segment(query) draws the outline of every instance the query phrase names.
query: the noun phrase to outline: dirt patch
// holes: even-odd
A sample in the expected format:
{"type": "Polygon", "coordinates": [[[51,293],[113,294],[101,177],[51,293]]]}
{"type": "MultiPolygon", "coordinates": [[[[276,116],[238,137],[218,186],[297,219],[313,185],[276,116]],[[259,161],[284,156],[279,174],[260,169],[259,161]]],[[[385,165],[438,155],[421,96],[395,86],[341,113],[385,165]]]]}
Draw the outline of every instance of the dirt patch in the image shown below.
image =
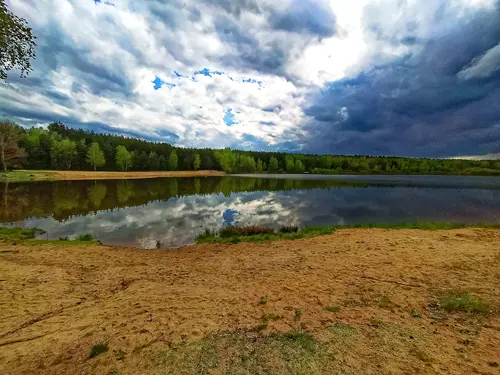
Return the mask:
{"type": "Polygon", "coordinates": [[[500,231],[477,229],[442,231],[351,229],[316,238],[268,243],[206,244],[172,250],[143,250],[86,245],[65,248],[61,245],[0,245],[0,373],[5,374],[255,374],[462,374],[469,373],[498,374],[498,369],[490,364],[500,362],[499,279],[500,231]],[[488,302],[492,309],[475,314],[464,311],[448,312],[439,305],[442,294],[449,290],[461,290],[488,302]],[[89,357],[91,348],[105,347],[110,349],[89,357]]]}

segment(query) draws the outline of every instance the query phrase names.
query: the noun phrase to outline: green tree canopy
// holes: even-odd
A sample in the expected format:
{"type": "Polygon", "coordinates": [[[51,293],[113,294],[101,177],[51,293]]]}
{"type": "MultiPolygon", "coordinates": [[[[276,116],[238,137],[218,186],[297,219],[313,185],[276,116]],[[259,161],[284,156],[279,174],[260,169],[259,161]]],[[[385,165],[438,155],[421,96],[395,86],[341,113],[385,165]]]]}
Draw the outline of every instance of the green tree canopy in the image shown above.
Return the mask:
{"type": "Polygon", "coordinates": [[[132,156],[130,152],[129,153],[125,146],[119,145],[116,149],[116,161],[117,167],[123,171],[125,171],[129,170],[132,164],[132,156]]]}
{"type": "Polygon", "coordinates": [[[236,160],[235,155],[234,155],[232,150],[228,148],[227,148],[223,150],[219,150],[215,151],[215,156],[222,170],[227,173],[231,173],[233,170],[235,166],[236,160]]]}
{"type": "Polygon", "coordinates": [[[197,153],[194,154],[193,163],[193,170],[195,170],[195,171],[199,169],[201,164],[201,159],[199,154],[197,153]]]}
{"type": "Polygon", "coordinates": [[[106,161],[105,160],[104,154],[99,146],[98,142],[93,142],[90,147],[87,153],[87,157],[86,159],[89,164],[93,167],[94,171],[98,168],[103,166],[104,165],[106,161]]]}
{"type": "Polygon", "coordinates": [[[156,171],[159,169],[160,165],[160,161],[157,154],[153,151],[151,151],[148,156],[148,169],[152,171],[156,171]]]}
{"type": "Polygon", "coordinates": [[[295,171],[295,165],[293,157],[289,156],[287,156],[285,160],[286,160],[285,167],[286,171],[290,173],[295,171]]]}
{"type": "Polygon", "coordinates": [[[278,171],[279,167],[279,165],[278,161],[276,157],[272,156],[269,161],[269,163],[268,168],[269,172],[274,172],[278,171]]]}
{"type": "Polygon", "coordinates": [[[299,159],[295,160],[295,165],[294,169],[296,173],[304,173],[305,169],[304,165],[303,164],[299,159]]]}
{"type": "Polygon", "coordinates": [[[265,170],[264,169],[263,163],[261,159],[259,159],[257,160],[256,169],[257,173],[261,173],[265,170]]]}
{"type": "Polygon", "coordinates": [[[169,170],[174,171],[177,169],[178,165],[178,159],[177,154],[175,150],[172,150],[169,157],[168,162],[168,166],[169,170]]]}
{"type": "Polygon", "coordinates": [[[4,0],[0,0],[0,79],[6,80],[7,76],[7,72],[13,69],[18,69],[23,77],[29,74],[32,69],[30,60],[35,57],[36,38],[33,34],[25,19],[19,17],[13,14],[7,7],[4,0]]]}
{"type": "Polygon", "coordinates": [[[50,153],[54,166],[57,168],[71,169],[72,162],[76,154],[76,143],[68,139],[57,140],[58,137],[54,137],[52,141],[52,145],[50,153]]]}

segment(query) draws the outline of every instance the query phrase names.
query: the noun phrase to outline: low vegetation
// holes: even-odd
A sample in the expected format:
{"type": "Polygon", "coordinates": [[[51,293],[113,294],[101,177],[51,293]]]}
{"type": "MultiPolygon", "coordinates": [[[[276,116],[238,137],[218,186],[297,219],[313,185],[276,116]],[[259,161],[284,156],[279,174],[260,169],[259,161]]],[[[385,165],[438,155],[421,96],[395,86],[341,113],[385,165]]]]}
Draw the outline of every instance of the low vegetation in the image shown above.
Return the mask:
{"type": "Polygon", "coordinates": [[[45,233],[43,230],[35,228],[28,229],[24,228],[15,227],[9,228],[11,227],[0,227],[0,240],[21,240],[34,239],[37,235],[45,233]]]}
{"type": "Polygon", "coordinates": [[[335,313],[340,311],[341,310],[340,306],[336,305],[332,306],[327,306],[326,310],[330,312],[331,312],[335,313]]]}
{"type": "Polygon", "coordinates": [[[186,375],[197,374],[232,374],[249,375],[254,374],[293,375],[304,375],[330,373],[332,364],[328,356],[328,348],[309,333],[292,331],[284,333],[259,334],[239,330],[234,332],[228,332],[208,335],[200,341],[186,342],[173,346],[155,357],[155,366],[160,374],[182,374],[186,375]]]}
{"type": "Polygon", "coordinates": [[[409,229],[432,230],[448,230],[466,228],[500,229],[500,224],[476,223],[445,222],[394,222],[392,223],[366,223],[342,225],[343,226],[335,225],[332,227],[335,229],[360,228],[361,229],[373,228],[390,229],[409,229]]]}
{"type": "Polygon", "coordinates": [[[332,234],[333,232],[332,226],[306,227],[296,231],[297,232],[291,231],[288,226],[284,231],[280,230],[276,231],[274,229],[262,227],[244,227],[233,226],[224,228],[220,231],[213,231],[207,230],[196,237],[196,243],[226,243],[249,242],[253,242],[270,241],[283,239],[290,240],[299,239],[332,234]]]}
{"type": "Polygon", "coordinates": [[[196,243],[228,243],[251,242],[257,242],[279,240],[290,240],[306,238],[332,234],[336,230],[355,228],[364,229],[374,228],[391,229],[409,229],[432,230],[448,230],[466,228],[475,228],[500,229],[500,225],[496,224],[480,223],[472,224],[453,222],[405,222],[401,223],[379,223],[336,225],[308,227],[300,229],[295,226],[284,226],[277,230],[261,226],[232,226],[226,227],[218,231],[207,230],[196,237],[196,243]]]}
{"type": "Polygon", "coordinates": [[[450,291],[444,293],[441,297],[439,302],[442,309],[446,311],[451,313],[456,312],[464,312],[474,314],[486,314],[490,312],[491,308],[490,304],[485,301],[481,298],[470,293],[463,291],[450,291]]]}
{"type": "Polygon", "coordinates": [[[29,228],[29,229],[17,227],[0,227],[0,241],[6,242],[7,241],[17,241],[25,243],[29,243],[31,242],[36,244],[45,243],[51,243],[64,242],[68,244],[77,244],[92,243],[96,241],[95,236],[89,233],[80,235],[73,240],[68,237],[61,237],[57,240],[51,240],[37,239],[37,237],[46,233],[45,231],[38,228],[29,228]]]}
{"type": "Polygon", "coordinates": [[[90,233],[85,233],[87,234],[83,234],[76,237],[75,240],[78,241],[84,242],[95,241],[96,239],[94,235],[90,233]]]}
{"type": "Polygon", "coordinates": [[[107,343],[100,343],[93,345],[93,346],[90,350],[88,356],[89,359],[95,357],[108,351],[109,350],[108,345],[107,343]]]}

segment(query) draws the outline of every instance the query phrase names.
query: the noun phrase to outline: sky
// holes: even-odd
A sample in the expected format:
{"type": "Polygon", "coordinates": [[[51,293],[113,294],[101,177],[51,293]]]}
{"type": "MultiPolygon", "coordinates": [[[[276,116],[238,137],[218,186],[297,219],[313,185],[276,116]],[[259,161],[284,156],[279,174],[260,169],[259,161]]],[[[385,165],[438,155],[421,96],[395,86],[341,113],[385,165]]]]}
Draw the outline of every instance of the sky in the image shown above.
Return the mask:
{"type": "Polygon", "coordinates": [[[26,19],[37,37],[37,56],[29,78],[20,78],[18,72],[10,72],[7,82],[0,83],[0,115],[24,126],[45,126],[58,120],[72,127],[166,142],[182,147],[207,147],[308,153],[390,155],[426,157],[448,157],[496,155],[500,152],[500,0],[198,0],[7,0],[8,7],[17,15],[26,19]]]}

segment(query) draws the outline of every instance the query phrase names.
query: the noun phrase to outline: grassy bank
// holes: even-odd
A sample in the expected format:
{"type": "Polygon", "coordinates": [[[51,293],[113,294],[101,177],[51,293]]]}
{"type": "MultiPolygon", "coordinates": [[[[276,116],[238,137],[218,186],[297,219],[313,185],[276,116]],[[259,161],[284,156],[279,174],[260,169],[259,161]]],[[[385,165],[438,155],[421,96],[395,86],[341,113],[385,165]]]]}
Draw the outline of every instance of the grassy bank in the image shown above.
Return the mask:
{"type": "Polygon", "coordinates": [[[408,229],[431,230],[447,230],[467,228],[500,229],[500,224],[478,223],[443,222],[417,222],[373,223],[355,224],[339,226],[341,225],[334,225],[333,229],[362,229],[376,228],[383,229],[408,229]]]}
{"type": "Polygon", "coordinates": [[[333,230],[333,226],[326,226],[308,227],[301,229],[297,227],[283,227],[276,231],[270,228],[255,226],[244,227],[230,226],[218,231],[213,231],[207,230],[196,237],[196,243],[228,243],[251,242],[258,242],[280,240],[291,240],[300,239],[332,234],[333,230]]]}
{"type": "Polygon", "coordinates": [[[12,171],[6,173],[4,172],[0,173],[0,182],[16,182],[39,181],[48,181],[57,180],[56,173],[55,171],[42,171],[20,170],[12,171]]]}
{"type": "Polygon", "coordinates": [[[224,175],[224,173],[219,171],[206,170],[196,171],[173,171],[151,172],[131,172],[79,171],[63,171],[55,170],[51,171],[27,170],[16,170],[5,173],[0,173],[0,182],[16,182],[39,181],[77,180],[94,180],[117,179],[145,179],[154,178],[177,177],[195,177],[224,175]]]}
{"type": "Polygon", "coordinates": [[[28,229],[16,227],[0,227],[0,242],[14,243],[41,244],[52,244],[63,245],[94,244],[99,242],[93,235],[88,233],[75,236],[71,239],[69,237],[61,238],[57,240],[44,240],[43,236],[46,232],[37,228],[30,228],[28,229]]]}
{"type": "Polygon", "coordinates": [[[334,225],[299,228],[295,226],[285,226],[277,230],[270,228],[259,226],[249,226],[245,227],[237,226],[232,226],[226,227],[219,231],[215,231],[207,230],[196,237],[196,243],[228,243],[251,242],[259,242],[281,240],[291,240],[315,237],[332,234],[335,230],[350,229],[368,229],[372,228],[385,229],[408,229],[431,230],[447,230],[467,228],[500,229],[500,224],[495,224],[479,223],[475,224],[459,223],[433,222],[407,222],[405,223],[374,223],[346,225],[334,225]]]}

